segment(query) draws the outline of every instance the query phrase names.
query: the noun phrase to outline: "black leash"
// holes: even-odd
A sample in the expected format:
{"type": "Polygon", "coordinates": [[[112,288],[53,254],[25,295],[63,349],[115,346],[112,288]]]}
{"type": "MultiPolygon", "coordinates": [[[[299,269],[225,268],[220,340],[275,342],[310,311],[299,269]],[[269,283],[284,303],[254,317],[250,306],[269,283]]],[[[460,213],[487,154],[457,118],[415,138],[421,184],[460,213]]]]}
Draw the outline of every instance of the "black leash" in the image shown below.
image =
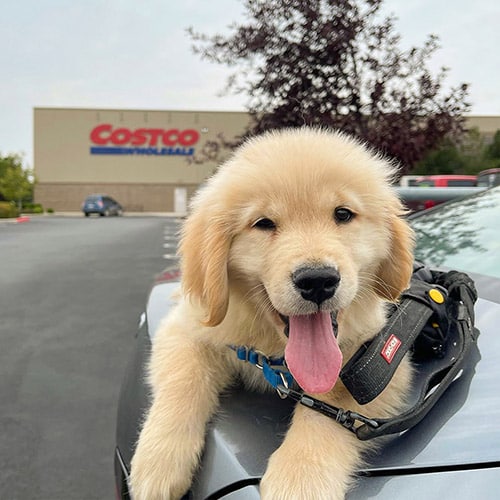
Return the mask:
{"type": "Polygon", "coordinates": [[[333,406],[300,392],[289,388],[279,384],[276,389],[280,394],[293,400],[305,406],[321,413],[333,419],[347,429],[357,434],[359,428],[359,424],[368,426],[374,429],[378,428],[379,424],[377,420],[369,418],[356,412],[333,406]]]}

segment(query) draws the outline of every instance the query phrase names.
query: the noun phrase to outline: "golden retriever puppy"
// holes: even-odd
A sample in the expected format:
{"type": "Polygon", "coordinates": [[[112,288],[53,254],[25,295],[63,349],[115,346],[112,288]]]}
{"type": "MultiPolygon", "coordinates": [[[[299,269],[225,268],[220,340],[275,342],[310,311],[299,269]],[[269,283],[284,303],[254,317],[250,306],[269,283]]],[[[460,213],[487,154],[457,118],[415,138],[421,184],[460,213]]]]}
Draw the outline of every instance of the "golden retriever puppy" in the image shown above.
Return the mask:
{"type": "MultiPolygon", "coordinates": [[[[338,378],[342,365],[385,324],[386,304],[394,302],[408,285],[412,270],[412,232],[401,216],[404,210],[389,183],[396,171],[391,164],[356,141],[340,133],[304,127],[266,134],[244,143],[195,196],[180,241],[182,292],[179,302],[163,322],[154,341],[149,373],[153,402],[140,435],[131,468],[132,493],[135,500],[178,499],[188,490],[203,447],[207,421],[217,409],[219,394],[239,375],[253,388],[269,388],[259,369],[238,360],[228,345],[248,345],[270,356],[284,355],[291,374],[302,390],[328,403],[375,417],[386,417],[400,410],[412,375],[408,361],[402,363],[388,387],[374,401],[360,408],[338,378]],[[332,326],[331,315],[337,316],[338,328],[332,326]]],[[[268,500],[342,499],[368,445],[335,421],[299,404],[281,446],[272,454],[260,486],[261,497],[268,500]]]]}

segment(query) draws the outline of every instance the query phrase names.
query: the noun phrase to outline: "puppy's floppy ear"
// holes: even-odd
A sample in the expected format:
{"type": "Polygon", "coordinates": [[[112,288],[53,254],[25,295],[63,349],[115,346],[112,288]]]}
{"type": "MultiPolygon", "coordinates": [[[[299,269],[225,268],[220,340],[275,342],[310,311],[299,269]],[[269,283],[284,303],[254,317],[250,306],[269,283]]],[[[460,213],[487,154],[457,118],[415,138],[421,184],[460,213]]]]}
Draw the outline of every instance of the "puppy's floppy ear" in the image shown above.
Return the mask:
{"type": "Polygon", "coordinates": [[[377,280],[375,284],[375,290],[379,296],[390,301],[396,301],[401,293],[408,287],[413,270],[413,251],[414,243],[413,232],[409,225],[398,216],[393,216],[390,223],[391,237],[391,249],[386,259],[380,265],[377,274],[377,280]]]}
{"type": "Polygon", "coordinates": [[[207,326],[217,326],[224,318],[227,311],[229,297],[227,265],[231,241],[230,228],[225,216],[215,213],[213,207],[197,205],[186,221],[182,233],[179,250],[181,258],[183,292],[189,294],[192,299],[199,300],[200,304],[206,309],[207,314],[203,324],[207,326]]]}

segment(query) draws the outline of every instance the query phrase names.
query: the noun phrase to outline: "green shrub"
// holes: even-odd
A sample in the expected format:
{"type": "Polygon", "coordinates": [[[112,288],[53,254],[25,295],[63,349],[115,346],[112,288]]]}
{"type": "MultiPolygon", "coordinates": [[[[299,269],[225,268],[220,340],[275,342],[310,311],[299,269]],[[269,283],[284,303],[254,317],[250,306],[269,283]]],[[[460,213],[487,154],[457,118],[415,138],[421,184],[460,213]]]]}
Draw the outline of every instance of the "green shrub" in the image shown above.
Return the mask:
{"type": "Polygon", "coordinates": [[[23,213],[32,214],[40,214],[44,212],[43,208],[41,204],[31,203],[24,203],[23,206],[22,211],[23,213]]]}
{"type": "Polygon", "coordinates": [[[1,201],[0,202],[0,218],[10,218],[19,216],[19,212],[15,204],[11,202],[1,201]]]}
{"type": "Polygon", "coordinates": [[[48,208],[47,211],[47,213],[53,214],[54,213],[54,209],[52,208],[48,208]]]}

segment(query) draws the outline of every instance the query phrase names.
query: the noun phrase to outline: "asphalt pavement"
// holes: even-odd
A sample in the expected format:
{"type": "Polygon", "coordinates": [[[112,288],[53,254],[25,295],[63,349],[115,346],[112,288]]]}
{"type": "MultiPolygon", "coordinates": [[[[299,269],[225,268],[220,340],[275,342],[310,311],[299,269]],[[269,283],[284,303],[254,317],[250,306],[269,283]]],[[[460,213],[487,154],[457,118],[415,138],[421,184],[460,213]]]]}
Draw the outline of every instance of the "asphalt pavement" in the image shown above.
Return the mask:
{"type": "Polygon", "coordinates": [[[154,276],[175,257],[175,236],[179,221],[172,217],[130,217],[98,218],[43,216],[18,224],[0,223],[0,499],[17,500],[49,500],[114,499],[113,460],[116,408],[121,379],[129,356],[134,334],[154,276]]]}

